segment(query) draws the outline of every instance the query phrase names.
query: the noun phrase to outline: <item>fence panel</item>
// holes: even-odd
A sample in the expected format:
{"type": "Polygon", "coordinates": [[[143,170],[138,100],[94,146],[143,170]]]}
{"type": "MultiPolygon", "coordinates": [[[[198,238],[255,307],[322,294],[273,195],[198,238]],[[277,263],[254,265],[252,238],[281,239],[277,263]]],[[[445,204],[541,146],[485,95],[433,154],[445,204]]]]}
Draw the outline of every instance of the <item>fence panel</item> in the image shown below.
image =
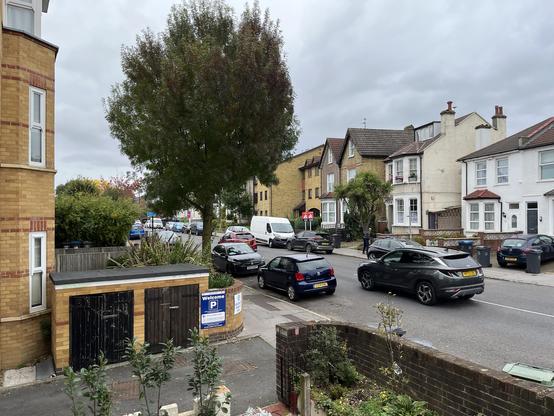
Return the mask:
{"type": "Polygon", "coordinates": [[[126,253],[128,249],[125,247],[107,247],[103,248],[91,248],[69,249],[56,249],[56,272],[75,272],[104,269],[108,264],[108,259],[118,257],[126,253]]]}

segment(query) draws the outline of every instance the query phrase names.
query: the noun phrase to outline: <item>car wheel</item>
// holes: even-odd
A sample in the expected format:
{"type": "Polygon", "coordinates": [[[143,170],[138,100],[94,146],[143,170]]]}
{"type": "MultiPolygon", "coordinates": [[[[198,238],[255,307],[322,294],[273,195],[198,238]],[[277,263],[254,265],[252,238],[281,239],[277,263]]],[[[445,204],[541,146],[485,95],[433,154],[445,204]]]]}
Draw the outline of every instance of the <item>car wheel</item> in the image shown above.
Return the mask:
{"type": "Polygon", "coordinates": [[[326,294],[329,295],[333,295],[335,293],[335,289],[330,289],[326,291],[326,294]]]}
{"type": "Polygon", "coordinates": [[[372,252],[371,252],[367,254],[368,259],[371,260],[377,260],[377,259],[376,255],[372,252]]]}
{"type": "Polygon", "coordinates": [[[371,272],[366,270],[367,271],[363,271],[362,275],[360,278],[360,282],[363,289],[366,290],[370,291],[374,289],[375,287],[375,283],[371,272]]]}
{"type": "Polygon", "coordinates": [[[268,242],[268,246],[269,248],[273,248],[273,240],[270,239],[268,242]]]}
{"type": "Polygon", "coordinates": [[[426,281],[422,281],[417,284],[416,289],[416,294],[418,299],[420,303],[430,306],[430,305],[434,305],[437,301],[435,290],[432,284],[426,281]]]}
{"type": "Polygon", "coordinates": [[[292,243],[289,241],[286,246],[287,250],[293,251],[291,250],[293,250],[292,243]]]}
{"type": "Polygon", "coordinates": [[[307,252],[311,252],[310,253],[314,252],[313,246],[311,244],[307,244],[305,247],[305,251],[307,252]]]}
{"type": "Polygon", "coordinates": [[[292,285],[289,285],[287,291],[287,295],[290,301],[295,301],[298,299],[298,296],[295,289],[292,285]]]}
{"type": "Polygon", "coordinates": [[[258,275],[258,284],[259,288],[264,289],[266,288],[265,280],[262,274],[258,275]]]}

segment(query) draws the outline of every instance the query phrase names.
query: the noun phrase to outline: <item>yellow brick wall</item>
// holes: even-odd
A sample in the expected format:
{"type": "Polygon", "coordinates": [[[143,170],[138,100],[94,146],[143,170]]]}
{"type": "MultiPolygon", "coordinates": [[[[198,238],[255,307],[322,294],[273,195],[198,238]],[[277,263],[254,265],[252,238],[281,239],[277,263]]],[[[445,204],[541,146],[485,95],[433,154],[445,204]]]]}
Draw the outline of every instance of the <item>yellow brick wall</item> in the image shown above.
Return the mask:
{"type": "Polygon", "coordinates": [[[277,168],[275,173],[278,180],[278,184],[267,187],[261,184],[257,185],[258,199],[260,191],[264,192],[268,190],[268,200],[258,201],[255,210],[258,211],[258,215],[265,215],[266,209],[269,216],[282,217],[288,217],[292,216],[294,207],[302,201],[303,179],[302,172],[299,168],[303,165],[306,159],[311,159],[315,156],[320,156],[324,145],[322,145],[315,148],[297,155],[281,163],[277,168]],[[263,210],[263,214],[259,213],[263,210]]]}
{"type": "Polygon", "coordinates": [[[320,210],[321,208],[320,198],[321,194],[321,179],[319,169],[317,166],[304,170],[304,187],[306,199],[306,210],[315,209],[320,210]],[[319,190],[319,195],[316,199],[315,192],[316,188],[320,189],[319,190]],[[311,200],[309,197],[309,190],[311,190],[312,196],[311,200]],[[311,177],[309,177],[308,171],[312,171],[311,177]]]}
{"type": "MultiPolygon", "coordinates": [[[[69,297],[74,296],[133,290],[134,296],[134,319],[133,328],[134,336],[140,343],[144,342],[145,332],[145,312],[144,289],[186,285],[199,285],[199,293],[208,291],[208,275],[199,277],[185,277],[181,279],[167,280],[154,280],[149,282],[129,283],[72,289],[63,289],[63,285],[56,290],[52,287],[50,291],[54,299],[52,310],[52,336],[51,345],[55,366],[58,370],[69,365],[70,361],[69,297]]],[[[243,328],[243,312],[234,316],[234,295],[242,290],[242,283],[237,281],[234,286],[227,288],[226,311],[226,326],[200,331],[210,337],[224,336],[228,333],[235,334],[243,328]]]]}
{"type": "MultiPolygon", "coordinates": [[[[33,231],[46,231],[46,261],[47,271],[54,269],[54,181],[55,169],[54,140],[55,70],[56,48],[25,35],[3,28],[0,37],[0,70],[1,74],[0,89],[0,369],[9,368],[32,361],[49,351],[40,332],[40,321],[49,318],[49,310],[29,314],[29,233],[33,231]],[[46,90],[45,147],[46,168],[29,167],[29,86],[46,90]]],[[[46,296],[47,306],[51,305],[51,299],[46,296]]]]}

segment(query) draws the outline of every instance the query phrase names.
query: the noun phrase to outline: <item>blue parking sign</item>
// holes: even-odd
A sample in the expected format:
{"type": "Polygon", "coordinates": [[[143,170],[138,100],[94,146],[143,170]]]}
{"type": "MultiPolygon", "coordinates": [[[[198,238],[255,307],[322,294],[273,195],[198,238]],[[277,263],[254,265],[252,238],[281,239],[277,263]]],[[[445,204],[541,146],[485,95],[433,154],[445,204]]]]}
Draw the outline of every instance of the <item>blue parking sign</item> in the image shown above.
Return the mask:
{"type": "Polygon", "coordinates": [[[201,329],[204,329],[224,326],[226,319],[226,295],[225,291],[213,291],[209,292],[201,293],[201,329]]]}

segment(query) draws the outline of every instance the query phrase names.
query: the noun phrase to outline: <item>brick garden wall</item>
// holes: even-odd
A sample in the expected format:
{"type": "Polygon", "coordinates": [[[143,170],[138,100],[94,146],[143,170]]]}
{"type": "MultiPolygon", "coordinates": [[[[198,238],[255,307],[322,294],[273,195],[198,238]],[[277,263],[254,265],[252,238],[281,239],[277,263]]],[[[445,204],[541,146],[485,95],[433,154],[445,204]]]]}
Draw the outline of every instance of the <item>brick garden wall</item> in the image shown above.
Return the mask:
{"type": "MultiPolygon", "coordinates": [[[[505,373],[483,367],[468,361],[409,341],[401,340],[403,353],[399,362],[406,378],[404,390],[415,399],[426,401],[432,409],[445,416],[462,416],[482,414],[488,416],[541,416],[554,415],[554,391],[534,383],[514,378],[505,373]]],[[[316,325],[331,325],[336,327],[340,335],[348,344],[350,356],[362,374],[378,382],[384,383],[380,368],[388,365],[388,352],[384,338],[367,327],[331,322],[316,325]]],[[[301,354],[306,350],[309,333],[315,327],[316,323],[287,323],[277,325],[276,366],[277,379],[276,386],[279,399],[289,405],[291,386],[290,368],[303,369],[301,354]]]]}

